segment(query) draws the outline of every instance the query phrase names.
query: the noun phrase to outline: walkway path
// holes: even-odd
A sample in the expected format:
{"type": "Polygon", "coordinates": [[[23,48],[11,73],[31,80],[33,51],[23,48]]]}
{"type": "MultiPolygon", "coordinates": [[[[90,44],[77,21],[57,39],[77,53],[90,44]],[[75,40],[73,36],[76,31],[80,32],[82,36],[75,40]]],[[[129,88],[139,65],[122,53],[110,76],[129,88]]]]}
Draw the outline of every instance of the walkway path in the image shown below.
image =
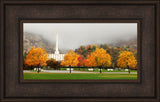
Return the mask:
{"type": "MultiPolygon", "coordinates": [[[[39,73],[70,73],[70,71],[64,70],[43,70],[43,71],[39,73]]],[[[71,73],[100,73],[100,72],[96,72],[82,71],[78,71],[72,70],[71,73]]],[[[103,73],[116,74],[128,74],[128,72],[102,72],[103,73]]],[[[25,70],[22,72],[27,73],[34,73],[36,72],[25,70]]],[[[137,74],[137,72],[131,72],[131,74],[137,74]]]]}

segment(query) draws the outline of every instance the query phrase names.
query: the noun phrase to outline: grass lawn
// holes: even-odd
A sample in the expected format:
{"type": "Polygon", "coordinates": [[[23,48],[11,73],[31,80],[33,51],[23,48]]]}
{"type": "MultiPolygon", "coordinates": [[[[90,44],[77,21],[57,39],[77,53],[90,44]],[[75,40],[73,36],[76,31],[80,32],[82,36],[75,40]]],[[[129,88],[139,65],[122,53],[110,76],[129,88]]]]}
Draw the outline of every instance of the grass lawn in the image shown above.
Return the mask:
{"type": "Polygon", "coordinates": [[[70,73],[72,74],[68,73],[24,73],[23,76],[24,79],[129,79],[133,80],[137,79],[137,74],[121,74],[115,73],[117,74],[113,73],[111,74],[107,73],[100,73],[102,74],[98,73],[70,73]]]}

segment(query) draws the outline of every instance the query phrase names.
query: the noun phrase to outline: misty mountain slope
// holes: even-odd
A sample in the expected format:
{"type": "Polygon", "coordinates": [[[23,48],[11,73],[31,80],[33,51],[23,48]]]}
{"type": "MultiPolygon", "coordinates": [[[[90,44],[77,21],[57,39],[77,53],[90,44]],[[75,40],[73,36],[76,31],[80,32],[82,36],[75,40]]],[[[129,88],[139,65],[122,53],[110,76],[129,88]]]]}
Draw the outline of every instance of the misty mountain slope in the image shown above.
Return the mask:
{"type": "Polygon", "coordinates": [[[48,53],[53,53],[54,51],[55,45],[52,44],[45,39],[40,35],[32,34],[28,33],[24,33],[23,36],[23,52],[28,52],[29,51],[31,46],[36,47],[40,47],[47,50],[45,51],[48,53]]]}
{"type": "MultiPolygon", "coordinates": [[[[23,52],[28,52],[30,50],[31,46],[36,47],[40,47],[47,50],[45,51],[48,53],[54,53],[55,51],[55,44],[52,43],[47,40],[48,39],[43,38],[43,36],[35,34],[25,33],[24,32],[23,39],[23,52]]],[[[120,47],[129,46],[135,49],[137,49],[137,40],[135,36],[134,38],[132,38],[128,40],[118,40],[115,42],[108,44],[109,46],[114,47],[120,47]]],[[[67,53],[67,51],[71,48],[65,49],[66,48],[63,48],[59,49],[60,53],[65,53],[63,54],[67,53]]],[[[78,45],[77,47],[79,47],[78,45]]]]}
{"type": "Polygon", "coordinates": [[[128,40],[121,40],[108,44],[109,46],[114,47],[120,47],[129,46],[133,48],[133,49],[137,49],[137,38],[133,37],[135,38],[132,38],[128,40]]]}

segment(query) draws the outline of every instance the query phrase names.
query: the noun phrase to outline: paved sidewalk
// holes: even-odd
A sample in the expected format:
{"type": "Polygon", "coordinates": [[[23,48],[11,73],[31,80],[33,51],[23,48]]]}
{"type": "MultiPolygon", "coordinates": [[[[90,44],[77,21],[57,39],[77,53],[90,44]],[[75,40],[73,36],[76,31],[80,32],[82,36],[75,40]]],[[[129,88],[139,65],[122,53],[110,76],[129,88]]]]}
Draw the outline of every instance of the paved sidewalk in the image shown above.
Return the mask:
{"type": "MultiPolygon", "coordinates": [[[[39,73],[70,73],[70,71],[64,70],[43,70],[39,73]]],[[[97,72],[83,71],[78,71],[72,70],[71,73],[99,73],[101,72],[97,72]]],[[[101,73],[115,74],[128,74],[128,72],[103,72],[101,73]]],[[[36,72],[25,70],[22,72],[27,73],[34,73],[36,72]]],[[[137,74],[137,72],[132,72],[129,74],[137,74]]]]}

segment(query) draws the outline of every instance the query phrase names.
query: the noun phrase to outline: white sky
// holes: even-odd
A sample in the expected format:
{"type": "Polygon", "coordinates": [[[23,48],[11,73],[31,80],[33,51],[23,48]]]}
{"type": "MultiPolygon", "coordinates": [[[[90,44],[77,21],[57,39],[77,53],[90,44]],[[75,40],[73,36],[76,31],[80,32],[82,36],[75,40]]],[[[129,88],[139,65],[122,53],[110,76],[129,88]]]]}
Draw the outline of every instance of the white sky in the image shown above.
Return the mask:
{"type": "Polygon", "coordinates": [[[41,35],[46,39],[54,43],[56,42],[56,31],[58,31],[59,41],[59,48],[69,49],[73,49],[77,48],[81,45],[98,44],[110,43],[114,42],[118,40],[127,40],[134,37],[137,37],[137,23],[24,23],[23,26],[24,27],[23,29],[24,33],[28,33],[41,35]]]}

